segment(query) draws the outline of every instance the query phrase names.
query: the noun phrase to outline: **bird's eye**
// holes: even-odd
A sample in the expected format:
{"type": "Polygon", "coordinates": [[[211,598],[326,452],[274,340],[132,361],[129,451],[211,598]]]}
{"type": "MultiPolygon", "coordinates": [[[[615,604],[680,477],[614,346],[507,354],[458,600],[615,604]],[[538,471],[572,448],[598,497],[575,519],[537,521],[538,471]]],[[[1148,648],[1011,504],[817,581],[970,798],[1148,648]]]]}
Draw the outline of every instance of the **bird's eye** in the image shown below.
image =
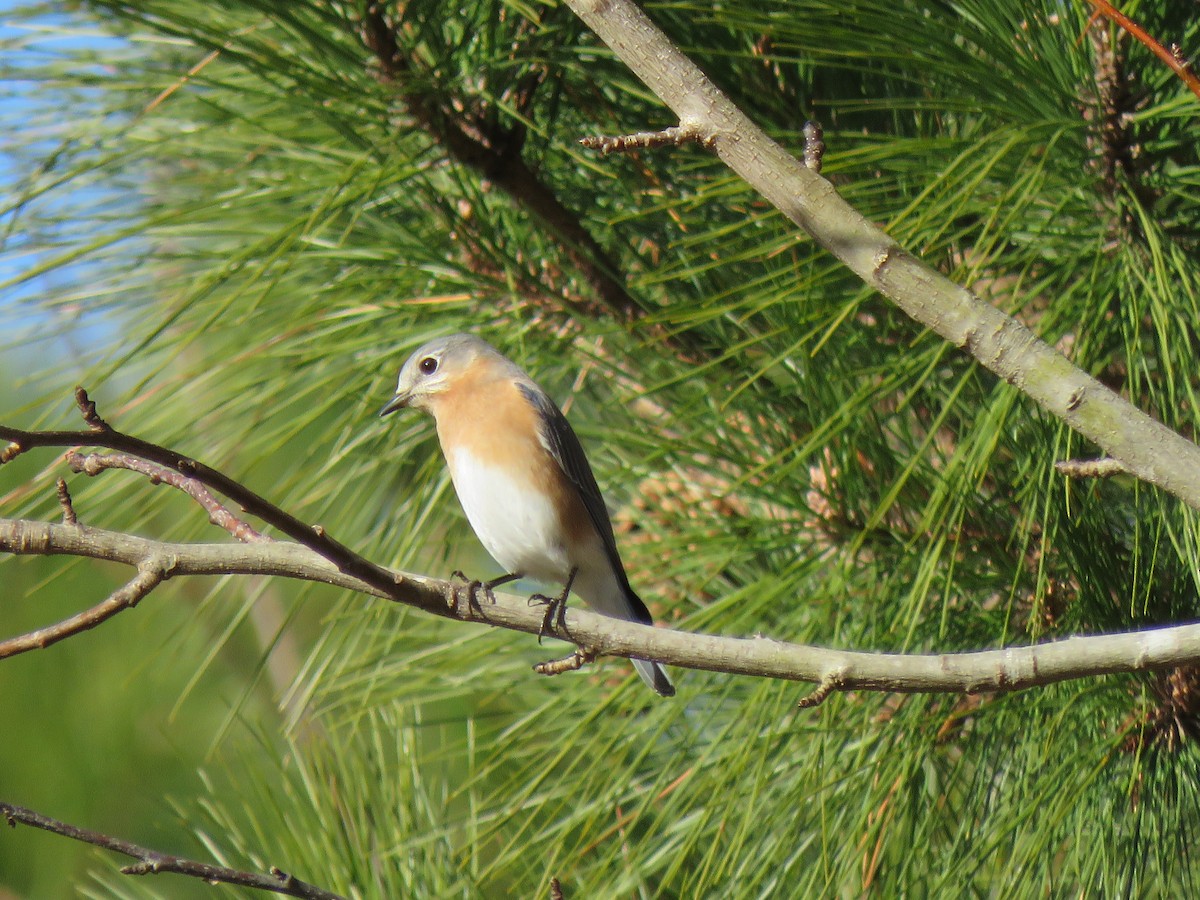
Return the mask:
{"type": "Polygon", "coordinates": [[[419,363],[419,368],[422,373],[428,375],[433,373],[437,370],[438,362],[436,358],[432,357],[424,357],[419,363]]]}

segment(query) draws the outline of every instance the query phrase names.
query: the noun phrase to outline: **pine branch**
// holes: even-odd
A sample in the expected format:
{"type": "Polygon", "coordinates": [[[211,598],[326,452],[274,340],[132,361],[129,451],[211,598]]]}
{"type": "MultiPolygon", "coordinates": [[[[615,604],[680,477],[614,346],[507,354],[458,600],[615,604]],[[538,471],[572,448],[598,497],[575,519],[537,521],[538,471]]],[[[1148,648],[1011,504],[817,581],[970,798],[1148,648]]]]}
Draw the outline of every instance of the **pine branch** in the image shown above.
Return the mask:
{"type": "MultiPolygon", "coordinates": [[[[553,636],[576,643],[586,656],[634,657],[697,670],[817,683],[822,700],[830,691],[859,690],[911,693],[1005,692],[1081,678],[1200,664],[1200,624],[1179,625],[1118,634],[1075,637],[1031,646],[953,654],[893,654],[847,651],[782,642],[760,636],[740,638],[657,628],[569,608],[561,625],[553,625],[553,636]]],[[[16,555],[67,555],[117,562],[140,569],[161,566],[161,580],[183,576],[228,575],[276,576],[328,584],[386,599],[388,593],[344,573],[316,552],[289,541],[252,544],[170,543],[115,531],[26,520],[0,519],[0,551],[16,555]]],[[[544,624],[544,611],[521,596],[496,592],[494,601],[475,602],[464,583],[407,573],[395,574],[422,595],[420,604],[404,598],[399,601],[446,617],[538,635],[544,624]]],[[[0,659],[33,649],[25,635],[0,641],[0,659]]],[[[79,632],[60,622],[55,638],[59,640],[79,632]]],[[[568,670],[551,665],[544,668],[546,675],[568,670]]]]}
{"type": "Polygon", "coordinates": [[[341,570],[371,585],[391,598],[420,605],[423,597],[404,583],[395,581],[392,574],[329,537],[321,525],[304,523],[231,478],[187,456],[114,429],[97,414],[95,405],[82,387],[76,387],[75,400],[90,430],[84,431],[26,431],[0,424],[0,438],[12,442],[0,454],[0,464],[10,461],[22,452],[39,447],[57,447],[98,446],[123,452],[183,474],[234,501],[243,511],[255,516],[334,563],[341,570]]]}
{"type": "Polygon", "coordinates": [[[131,857],[138,862],[121,868],[122,874],[141,875],[174,873],[202,880],[212,884],[223,883],[251,888],[309,900],[344,900],[340,895],[300,880],[275,867],[267,875],[237,870],[160,852],[102,833],[68,824],[23,807],[0,801],[0,814],[12,828],[24,824],[131,857]]]}
{"type": "Polygon", "coordinates": [[[567,0],[567,4],[679,117],[679,127],[710,144],[718,157],[869,285],[889,297],[903,312],[959,347],[1121,463],[1132,473],[1200,510],[1200,448],[1155,420],[1080,369],[1022,324],[917,259],[846,202],[829,183],[773,141],[701,72],[631,0],[567,0]]]}
{"type": "MultiPolygon", "coordinates": [[[[0,456],[0,463],[32,448],[93,443],[159,464],[148,468],[121,457],[119,465],[183,490],[231,534],[242,535],[249,526],[234,516],[214,516],[214,507],[225,508],[195,485],[210,486],[298,542],[255,541],[232,544],[167,543],[81,525],[74,514],[63,524],[0,518],[0,551],[18,555],[71,555],[123,563],[137,569],[137,576],[101,603],[54,625],[0,641],[0,659],[48,646],[92,628],[132,607],[168,578],[190,575],[271,575],[327,583],[402,603],[441,616],[575,642],[578,652],[534,667],[541,674],[552,675],[578,668],[601,655],[639,658],[693,669],[818,683],[818,689],[802,705],[814,706],[834,691],[857,689],[896,692],[966,692],[1014,690],[1071,679],[1200,663],[1200,625],[1185,625],[1111,635],[1079,637],[1029,647],[956,654],[924,655],[863,653],[784,643],[760,637],[745,639],[661,629],[576,610],[551,618],[524,598],[494,594],[476,582],[441,580],[383,569],[332,538],[319,526],[309,526],[228,476],[175,451],[120,432],[103,420],[83,389],[76,388],[76,400],[90,431],[25,431],[0,424],[0,436],[13,442],[0,456]]],[[[67,456],[95,474],[110,468],[73,451],[67,456]]],[[[59,488],[59,503],[75,512],[59,488]]]]}

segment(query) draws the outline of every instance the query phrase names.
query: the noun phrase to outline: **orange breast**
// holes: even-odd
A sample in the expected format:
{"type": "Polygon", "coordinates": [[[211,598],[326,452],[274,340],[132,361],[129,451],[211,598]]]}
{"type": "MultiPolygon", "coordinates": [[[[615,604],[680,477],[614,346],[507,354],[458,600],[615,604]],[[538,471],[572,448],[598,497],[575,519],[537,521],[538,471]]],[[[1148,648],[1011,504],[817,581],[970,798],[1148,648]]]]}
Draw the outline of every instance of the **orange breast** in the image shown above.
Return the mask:
{"type": "Polygon", "coordinates": [[[515,481],[525,483],[529,490],[542,492],[554,505],[564,526],[566,544],[585,538],[594,530],[577,491],[539,437],[541,425],[538,414],[506,372],[496,373],[486,366],[477,366],[474,371],[460,376],[452,389],[440,395],[431,409],[436,420],[440,443],[451,470],[455,467],[457,454],[465,452],[475,459],[504,470],[515,481]]]}

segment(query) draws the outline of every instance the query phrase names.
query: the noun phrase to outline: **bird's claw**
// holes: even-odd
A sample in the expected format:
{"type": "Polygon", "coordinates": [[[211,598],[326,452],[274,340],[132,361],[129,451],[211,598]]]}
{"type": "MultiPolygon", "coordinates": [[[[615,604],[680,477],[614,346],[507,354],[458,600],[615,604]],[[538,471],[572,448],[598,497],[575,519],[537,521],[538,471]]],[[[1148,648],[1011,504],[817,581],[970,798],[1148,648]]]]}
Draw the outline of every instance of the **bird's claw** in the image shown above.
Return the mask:
{"type": "Polygon", "coordinates": [[[487,582],[475,579],[470,579],[460,570],[455,570],[452,574],[452,579],[461,583],[461,594],[459,589],[455,589],[452,607],[455,614],[459,614],[459,603],[462,593],[466,595],[468,610],[471,614],[483,615],[483,610],[479,600],[480,591],[490,604],[494,605],[496,600],[493,588],[493,582],[487,582]]]}
{"type": "Polygon", "coordinates": [[[539,646],[544,636],[549,635],[554,636],[556,629],[566,632],[565,614],[567,609],[567,595],[565,591],[562,595],[552,597],[538,593],[531,595],[529,599],[529,605],[545,605],[546,609],[538,635],[539,646]]]}
{"type": "Polygon", "coordinates": [[[568,598],[578,571],[577,567],[571,570],[561,593],[554,598],[537,592],[529,597],[529,605],[540,604],[545,604],[547,608],[538,635],[538,643],[541,644],[542,638],[548,634],[554,635],[556,628],[566,635],[566,627],[565,616],[568,598]]]}

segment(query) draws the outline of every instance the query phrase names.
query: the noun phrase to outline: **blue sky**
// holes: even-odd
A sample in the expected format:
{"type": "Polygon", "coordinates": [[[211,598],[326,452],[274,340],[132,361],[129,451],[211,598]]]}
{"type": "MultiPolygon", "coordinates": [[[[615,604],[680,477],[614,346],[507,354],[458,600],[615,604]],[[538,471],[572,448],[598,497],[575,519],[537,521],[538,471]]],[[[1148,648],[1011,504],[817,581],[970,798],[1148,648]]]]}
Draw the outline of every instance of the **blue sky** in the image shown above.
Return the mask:
{"type": "MultiPolygon", "coordinates": [[[[14,207],[46,161],[52,158],[77,119],[88,114],[86,93],[56,94],[38,86],[32,75],[42,65],[70,53],[126,49],[123,41],[104,35],[84,19],[61,13],[43,13],[33,18],[16,13],[24,4],[10,0],[0,0],[0,354],[16,354],[30,341],[59,355],[74,353],[78,338],[92,343],[109,329],[93,317],[72,314],[70,308],[47,309],[41,304],[55,301],[86,269],[86,263],[49,272],[19,284],[10,283],[49,256],[38,247],[37,224],[41,215],[87,208],[103,198],[103,187],[74,187],[49,194],[27,208],[14,207]],[[56,336],[50,341],[43,340],[49,333],[56,336]],[[78,329],[89,333],[65,334],[78,329]]],[[[67,216],[76,237],[86,237],[86,216],[67,216]]]]}

